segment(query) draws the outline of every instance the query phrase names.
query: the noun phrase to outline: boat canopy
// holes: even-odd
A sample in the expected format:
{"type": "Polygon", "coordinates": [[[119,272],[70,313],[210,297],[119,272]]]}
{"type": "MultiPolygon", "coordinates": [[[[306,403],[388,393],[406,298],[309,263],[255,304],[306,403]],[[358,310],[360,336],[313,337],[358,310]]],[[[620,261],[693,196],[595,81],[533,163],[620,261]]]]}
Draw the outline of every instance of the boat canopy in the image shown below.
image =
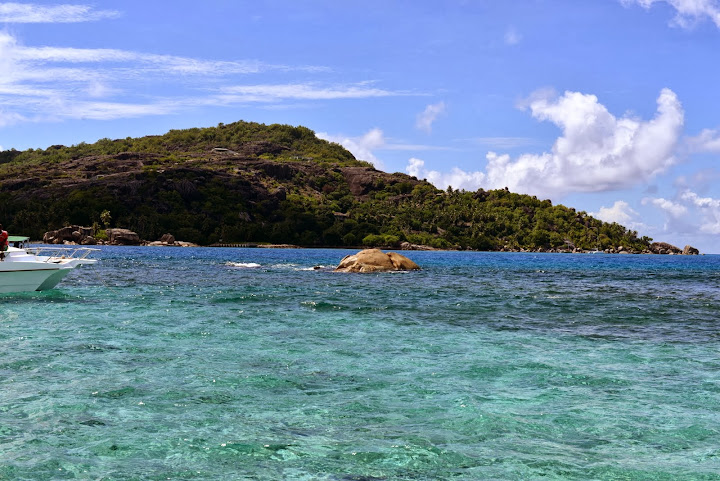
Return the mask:
{"type": "Polygon", "coordinates": [[[18,248],[22,248],[28,241],[29,243],[30,238],[26,236],[9,236],[8,239],[8,244],[12,246],[18,248]]]}

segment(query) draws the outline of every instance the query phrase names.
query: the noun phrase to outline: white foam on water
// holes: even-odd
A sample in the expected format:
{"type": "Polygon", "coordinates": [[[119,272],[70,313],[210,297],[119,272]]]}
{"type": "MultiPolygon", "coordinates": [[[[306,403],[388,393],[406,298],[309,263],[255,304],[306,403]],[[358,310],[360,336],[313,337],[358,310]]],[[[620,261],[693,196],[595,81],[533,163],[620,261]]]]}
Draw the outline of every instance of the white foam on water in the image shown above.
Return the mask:
{"type": "Polygon", "coordinates": [[[249,262],[251,263],[231,262],[227,262],[226,265],[230,267],[243,268],[257,268],[261,267],[261,264],[255,263],[249,262]]]}

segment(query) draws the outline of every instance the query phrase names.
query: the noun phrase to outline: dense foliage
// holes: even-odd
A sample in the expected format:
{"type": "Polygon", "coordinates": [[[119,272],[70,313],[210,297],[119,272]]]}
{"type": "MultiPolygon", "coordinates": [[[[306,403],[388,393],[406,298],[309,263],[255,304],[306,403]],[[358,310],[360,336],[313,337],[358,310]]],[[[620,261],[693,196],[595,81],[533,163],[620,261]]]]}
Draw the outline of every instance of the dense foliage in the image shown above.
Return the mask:
{"type": "Polygon", "coordinates": [[[604,223],[582,212],[530,196],[499,190],[474,192],[443,190],[410,176],[376,171],[368,164],[357,160],[341,146],[317,138],[310,128],[240,122],[211,128],[174,130],[160,136],[115,140],[103,139],[95,143],[20,152],[12,150],[0,152],[0,219],[14,233],[40,238],[45,231],[71,224],[126,227],[138,232],[142,238],[154,240],[169,232],[179,239],[203,244],[255,242],[286,243],[307,246],[397,246],[402,242],[438,247],[482,250],[521,249],[604,249],[622,247],[641,252],[651,241],[619,225],[604,223]]]}
{"type": "Polygon", "coordinates": [[[68,147],[61,145],[55,145],[45,149],[30,149],[26,151],[9,150],[0,152],[0,164],[11,162],[24,165],[36,163],[52,163],[85,157],[118,154],[125,152],[151,153],[183,159],[191,158],[193,154],[202,153],[212,149],[237,149],[240,153],[249,150],[263,158],[283,161],[302,160],[328,161],[342,165],[358,163],[352,154],[339,145],[318,139],[313,131],[305,127],[276,124],[267,126],[263,124],[248,122],[237,122],[230,124],[220,124],[216,127],[172,130],[163,135],[112,140],[107,138],[101,139],[92,144],[82,143],[68,147]]]}

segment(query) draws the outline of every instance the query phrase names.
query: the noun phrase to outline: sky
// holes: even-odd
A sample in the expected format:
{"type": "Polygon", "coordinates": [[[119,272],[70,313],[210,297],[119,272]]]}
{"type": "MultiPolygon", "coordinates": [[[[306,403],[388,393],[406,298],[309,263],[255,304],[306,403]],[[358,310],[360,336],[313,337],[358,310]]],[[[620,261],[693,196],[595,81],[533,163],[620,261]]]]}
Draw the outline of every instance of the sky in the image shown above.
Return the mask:
{"type": "Polygon", "coordinates": [[[573,207],[608,222],[617,222],[645,236],[679,246],[691,245],[706,253],[720,253],[720,0],[287,0],[119,1],[109,0],[90,3],[0,2],[0,150],[37,148],[166,133],[172,129],[213,126],[238,120],[307,126],[319,137],[342,144],[359,159],[370,161],[380,170],[405,173],[428,180],[440,188],[473,190],[503,188],[573,207]]]}

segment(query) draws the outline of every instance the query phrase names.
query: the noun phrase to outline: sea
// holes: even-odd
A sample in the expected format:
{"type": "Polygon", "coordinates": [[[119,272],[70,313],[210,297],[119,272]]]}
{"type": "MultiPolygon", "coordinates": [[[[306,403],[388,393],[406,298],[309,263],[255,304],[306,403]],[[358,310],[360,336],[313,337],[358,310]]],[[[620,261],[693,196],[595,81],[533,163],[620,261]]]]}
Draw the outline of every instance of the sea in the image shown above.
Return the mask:
{"type": "Polygon", "coordinates": [[[682,256],[453,252],[404,252],[423,268],[416,272],[359,274],[332,272],[349,250],[311,249],[102,247],[95,254],[98,264],[77,268],[52,291],[6,295],[0,298],[0,480],[308,480],[347,481],[416,480],[720,480],[720,255],[682,256]]]}

